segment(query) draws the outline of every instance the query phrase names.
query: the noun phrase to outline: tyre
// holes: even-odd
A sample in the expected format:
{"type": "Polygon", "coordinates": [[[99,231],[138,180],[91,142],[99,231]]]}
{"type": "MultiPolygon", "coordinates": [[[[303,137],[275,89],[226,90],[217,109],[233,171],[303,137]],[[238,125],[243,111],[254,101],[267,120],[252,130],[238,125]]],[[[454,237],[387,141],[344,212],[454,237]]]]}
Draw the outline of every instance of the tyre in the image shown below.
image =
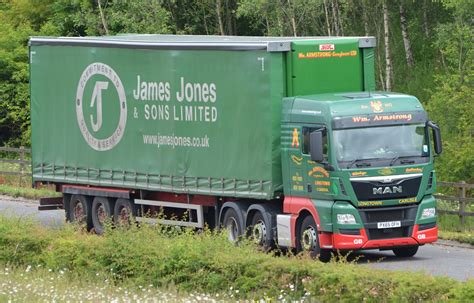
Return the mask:
{"type": "Polygon", "coordinates": [[[72,195],[71,199],[70,199],[68,211],[69,211],[68,217],[70,218],[71,223],[74,223],[84,227],[89,231],[92,227],[91,204],[90,198],[86,196],[80,195],[72,195]]]}
{"type": "Polygon", "coordinates": [[[256,211],[253,216],[251,223],[249,227],[249,235],[253,242],[260,246],[263,250],[267,251],[273,248],[273,240],[271,226],[268,226],[268,224],[264,218],[262,213],[260,211],[256,211]]]}
{"type": "Polygon", "coordinates": [[[116,200],[113,212],[114,220],[114,222],[117,226],[128,227],[130,226],[134,219],[133,219],[136,215],[136,210],[135,205],[129,200],[120,198],[116,200]]]}
{"type": "Polygon", "coordinates": [[[226,229],[228,233],[228,237],[229,241],[234,242],[238,242],[238,241],[243,234],[242,227],[243,224],[240,221],[239,217],[236,211],[232,208],[228,208],[225,213],[223,220],[223,225],[226,229]]]}
{"type": "Polygon", "coordinates": [[[305,252],[309,252],[312,258],[318,258],[321,262],[326,262],[330,261],[331,257],[331,251],[326,249],[321,249],[319,244],[319,240],[317,226],[312,216],[306,216],[303,220],[300,227],[299,234],[297,238],[297,250],[305,252]]]}
{"type": "Polygon", "coordinates": [[[394,254],[398,257],[412,257],[417,253],[419,246],[405,246],[407,247],[403,247],[395,248],[393,250],[394,254]]]}
{"type": "Polygon", "coordinates": [[[105,226],[106,222],[112,218],[112,204],[109,198],[102,197],[95,197],[92,204],[92,221],[94,229],[97,234],[103,234],[105,230],[105,226]]]}

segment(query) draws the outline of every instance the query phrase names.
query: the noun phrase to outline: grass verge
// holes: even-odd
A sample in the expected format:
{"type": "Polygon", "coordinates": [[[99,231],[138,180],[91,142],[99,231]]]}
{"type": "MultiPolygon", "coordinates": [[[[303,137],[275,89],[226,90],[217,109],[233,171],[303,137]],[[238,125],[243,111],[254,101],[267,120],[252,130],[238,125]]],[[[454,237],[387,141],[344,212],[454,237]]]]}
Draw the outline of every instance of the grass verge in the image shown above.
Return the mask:
{"type": "Polygon", "coordinates": [[[98,276],[91,278],[76,275],[66,270],[50,271],[40,266],[34,267],[29,266],[23,267],[6,267],[0,263],[0,302],[215,302],[220,299],[214,295],[197,293],[178,293],[174,288],[166,289],[161,289],[148,285],[125,285],[117,286],[110,282],[106,277],[98,276]]]}
{"type": "Polygon", "coordinates": [[[37,199],[45,197],[57,197],[61,196],[61,193],[58,193],[52,190],[46,189],[38,189],[21,187],[3,184],[0,184],[0,194],[6,195],[14,197],[23,197],[29,199],[37,199]]]}
{"type": "Polygon", "coordinates": [[[439,238],[447,240],[452,240],[463,243],[467,243],[473,245],[474,245],[474,233],[470,232],[457,232],[443,231],[439,231],[439,238]]]}
{"type": "Polygon", "coordinates": [[[69,226],[63,229],[55,230],[46,229],[35,223],[22,220],[0,217],[0,264],[19,267],[38,266],[49,269],[53,272],[66,271],[78,276],[82,280],[92,279],[97,276],[104,277],[117,288],[123,285],[148,285],[159,289],[173,287],[179,292],[193,292],[219,294],[228,298],[252,299],[275,298],[291,300],[311,297],[323,302],[350,301],[444,301],[449,300],[474,301],[474,281],[460,282],[444,277],[434,277],[419,273],[393,272],[381,271],[346,263],[321,264],[305,256],[293,257],[277,257],[260,252],[247,242],[236,246],[228,242],[225,236],[207,231],[200,233],[156,226],[143,226],[139,228],[109,230],[104,236],[91,235],[69,226]]]}
{"type": "MultiPolygon", "coordinates": [[[[460,218],[456,215],[443,214],[438,216],[439,232],[439,238],[449,240],[454,240],[459,242],[466,243],[474,245],[474,217],[466,217],[464,224],[461,224],[460,218]]],[[[467,211],[473,211],[472,209],[467,211]]]]}

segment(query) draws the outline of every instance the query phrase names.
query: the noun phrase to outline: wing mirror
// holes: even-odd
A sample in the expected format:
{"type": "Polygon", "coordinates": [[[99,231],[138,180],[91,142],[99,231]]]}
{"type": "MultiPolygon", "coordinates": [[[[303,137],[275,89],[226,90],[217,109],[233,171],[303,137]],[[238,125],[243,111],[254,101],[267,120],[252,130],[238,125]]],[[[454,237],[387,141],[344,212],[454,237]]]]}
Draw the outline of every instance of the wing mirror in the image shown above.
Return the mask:
{"type": "Polygon", "coordinates": [[[312,160],[316,162],[323,162],[324,159],[323,154],[323,138],[322,131],[320,130],[315,130],[317,131],[313,131],[310,135],[310,152],[311,160],[312,160]]]}
{"type": "Polygon", "coordinates": [[[432,129],[432,134],[434,141],[434,148],[437,155],[438,153],[438,155],[442,153],[442,143],[441,134],[439,126],[432,121],[428,121],[426,125],[432,129]]]}

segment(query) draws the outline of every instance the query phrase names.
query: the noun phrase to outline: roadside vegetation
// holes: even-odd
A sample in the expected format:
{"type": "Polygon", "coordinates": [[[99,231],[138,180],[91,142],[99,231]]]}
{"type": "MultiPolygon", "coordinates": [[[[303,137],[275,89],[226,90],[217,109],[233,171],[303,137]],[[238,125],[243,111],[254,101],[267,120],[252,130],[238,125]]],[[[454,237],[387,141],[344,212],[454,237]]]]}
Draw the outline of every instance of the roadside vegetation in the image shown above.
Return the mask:
{"type": "Polygon", "coordinates": [[[9,185],[4,184],[0,184],[0,195],[7,195],[13,197],[22,197],[28,199],[33,199],[35,200],[40,198],[49,197],[58,197],[62,195],[50,189],[45,188],[41,189],[28,188],[9,185]]]}
{"type": "MultiPolygon", "coordinates": [[[[102,281],[86,289],[107,284],[104,288],[112,291],[116,287],[128,288],[137,291],[142,287],[157,293],[163,289],[172,289],[179,293],[197,293],[226,299],[256,299],[269,298],[295,300],[306,298],[327,302],[346,301],[418,301],[442,301],[451,300],[466,302],[474,300],[474,281],[460,282],[444,277],[432,277],[423,273],[387,272],[359,266],[343,261],[323,264],[304,256],[274,256],[260,251],[251,244],[243,242],[236,246],[230,243],[224,235],[207,231],[197,233],[187,230],[157,226],[144,226],[127,229],[109,229],[103,237],[89,234],[74,226],[56,230],[47,229],[34,222],[0,217],[0,267],[14,268],[16,280],[21,281],[21,270],[28,268],[43,270],[51,271],[52,275],[73,275],[78,284],[89,281],[102,281]]],[[[64,282],[59,282],[60,291],[68,291],[64,282]]]]}
{"type": "Polygon", "coordinates": [[[151,285],[128,285],[122,282],[120,286],[109,282],[108,279],[99,275],[94,277],[79,276],[66,270],[53,271],[40,266],[6,267],[0,263],[0,302],[75,302],[79,301],[86,302],[199,302],[217,302],[219,299],[219,295],[215,296],[203,293],[178,293],[175,288],[163,289],[158,288],[151,285]]]}
{"type": "MultiPolygon", "coordinates": [[[[49,187],[45,186],[41,188],[35,189],[31,188],[32,184],[31,176],[10,175],[2,174],[0,172],[0,195],[7,195],[13,197],[22,197],[28,199],[37,199],[45,197],[57,197],[61,195],[55,192],[53,187],[49,187]]],[[[7,163],[0,163],[0,171],[13,172],[19,172],[21,167],[17,164],[7,163]]],[[[28,166],[25,171],[25,173],[30,173],[30,167],[28,166]]],[[[0,152],[0,158],[3,158],[2,154],[0,152]]]]}
{"type": "Polygon", "coordinates": [[[441,230],[440,232],[439,230],[439,238],[447,240],[450,240],[469,244],[474,245],[474,232],[470,231],[464,232],[454,232],[441,230]]]}
{"type": "MultiPolygon", "coordinates": [[[[474,245],[474,217],[468,216],[464,218],[464,223],[461,222],[461,218],[457,215],[447,214],[438,215],[439,238],[447,240],[452,240],[473,245],[474,245]]],[[[454,209],[459,209],[459,205],[454,203],[438,200],[438,209],[443,209],[447,210],[454,209]]],[[[474,212],[474,205],[472,202],[471,204],[467,203],[465,211],[468,212],[474,212]]]]}

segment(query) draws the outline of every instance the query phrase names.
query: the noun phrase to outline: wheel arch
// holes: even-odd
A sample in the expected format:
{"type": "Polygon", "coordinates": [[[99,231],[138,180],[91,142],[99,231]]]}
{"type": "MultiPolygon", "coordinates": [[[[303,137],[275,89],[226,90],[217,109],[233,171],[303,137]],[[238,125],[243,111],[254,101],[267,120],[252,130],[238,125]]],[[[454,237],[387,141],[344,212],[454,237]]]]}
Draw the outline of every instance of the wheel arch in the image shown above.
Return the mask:
{"type": "Polygon", "coordinates": [[[276,205],[271,204],[271,202],[269,203],[255,203],[249,206],[247,210],[246,217],[246,226],[250,225],[252,219],[256,212],[260,212],[265,219],[270,223],[272,227],[276,227],[276,215],[281,212],[281,208],[276,205]]]}
{"type": "Polygon", "coordinates": [[[301,225],[303,221],[307,216],[311,216],[316,223],[317,226],[318,224],[316,220],[313,215],[308,209],[304,208],[305,209],[301,209],[299,213],[296,221],[295,232],[296,235],[300,233],[301,225]]]}
{"type": "Polygon", "coordinates": [[[248,206],[248,204],[242,201],[226,201],[221,207],[219,214],[219,227],[221,226],[223,222],[222,221],[227,210],[231,208],[232,209],[234,209],[237,214],[242,225],[241,228],[242,231],[245,230],[245,226],[247,218],[246,218],[248,206]]]}

